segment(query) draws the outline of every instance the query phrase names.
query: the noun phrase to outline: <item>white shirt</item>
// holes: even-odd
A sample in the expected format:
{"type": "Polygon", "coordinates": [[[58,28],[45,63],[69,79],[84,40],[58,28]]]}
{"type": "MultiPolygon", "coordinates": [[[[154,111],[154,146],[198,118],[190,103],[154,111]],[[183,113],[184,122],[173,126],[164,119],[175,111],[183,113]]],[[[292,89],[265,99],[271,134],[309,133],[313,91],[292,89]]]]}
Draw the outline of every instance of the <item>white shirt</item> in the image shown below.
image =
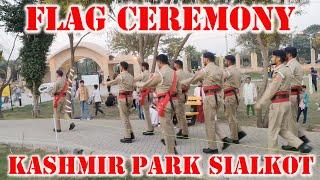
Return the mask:
{"type": "Polygon", "coordinates": [[[95,103],[96,102],[101,102],[101,97],[99,89],[95,89],[93,92],[92,97],[95,103]]]}
{"type": "Polygon", "coordinates": [[[255,104],[255,99],[257,96],[257,91],[256,87],[254,83],[245,83],[243,87],[243,93],[244,101],[245,105],[250,105],[255,104]]]}
{"type": "Polygon", "coordinates": [[[158,125],[159,123],[159,116],[157,110],[153,108],[150,106],[149,112],[150,110],[151,121],[153,125],[158,125]]]}
{"type": "Polygon", "coordinates": [[[194,90],[194,96],[201,97],[203,98],[205,95],[202,87],[196,87],[194,90]]]}

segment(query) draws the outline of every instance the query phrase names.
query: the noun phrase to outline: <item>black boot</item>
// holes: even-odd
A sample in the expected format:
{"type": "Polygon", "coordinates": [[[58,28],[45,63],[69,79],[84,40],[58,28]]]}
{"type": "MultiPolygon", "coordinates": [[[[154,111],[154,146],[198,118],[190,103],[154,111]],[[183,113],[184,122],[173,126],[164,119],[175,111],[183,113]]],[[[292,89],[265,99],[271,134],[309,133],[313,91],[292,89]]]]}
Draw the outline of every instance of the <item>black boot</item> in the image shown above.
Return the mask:
{"type": "Polygon", "coordinates": [[[235,144],[239,144],[239,140],[233,140],[231,141],[235,144]]]}
{"type": "Polygon", "coordinates": [[[222,150],[224,150],[229,147],[232,142],[233,144],[233,140],[227,137],[226,137],[222,139],[223,143],[222,150]]]}
{"type": "Polygon", "coordinates": [[[177,138],[178,136],[182,136],[182,129],[180,129],[178,133],[176,134],[177,138]]]}
{"type": "Polygon", "coordinates": [[[131,132],[131,139],[134,140],[135,138],[134,134],[135,133],[131,132]]]}
{"type": "Polygon", "coordinates": [[[124,138],[119,140],[121,141],[119,142],[124,143],[132,143],[132,139],[130,138],[124,138]]]}
{"type": "Polygon", "coordinates": [[[73,130],[75,128],[75,124],[73,123],[71,123],[69,127],[69,130],[73,130]]]}
{"type": "Polygon", "coordinates": [[[298,137],[305,143],[309,143],[310,142],[308,138],[305,136],[300,136],[302,137],[298,137]]]}
{"type": "Polygon", "coordinates": [[[246,136],[247,135],[244,131],[240,131],[239,133],[238,131],[238,140],[240,140],[246,136]]]}
{"type": "Polygon", "coordinates": [[[210,154],[218,154],[218,149],[216,149],[204,148],[203,151],[203,153],[210,154]]]}
{"type": "MultiPolygon", "coordinates": [[[[57,129],[58,134],[59,133],[61,132],[61,129],[57,129]]],[[[54,129],[52,130],[55,132],[57,131],[54,129]]]]}
{"type": "Polygon", "coordinates": [[[146,136],[150,135],[148,136],[153,135],[154,135],[154,131],[147,131],[143,132],[143,135],[148,135],[146,136]]]}
{"type": "Polygon", "coordinates": [[[300,148],[298,148],[301,153],[310,153],[312,151],[312,147],[310,146],[305,143],[303,143],[303,144],[298,147],[300,148]]]}
{"type": "MultiPolygon", "coordinates": [[[[165,145],[166,145],[165,140],[163,139],[161,139],[162,144],[165,145]]],[[[175,141],[175,145],[177,145],[176,139],[175,141]]]]}
{"type": "Polygon", "coordinates": [[[300,151],[298,149],[289,145],[287,145],[280,147],[284,150],[289,151],[300,151]]]}
{"type": "Polygon", "coordinates": [[[178,153],[175,147],[174,150],[174,154],[177,155],[178,155],[178,153]]]}
{"type": "Polygon", "coordinates": [[[189,136],[187,135],[180,135],[182,136],[177,136],[177,139],[189,139],[189,136]]]}

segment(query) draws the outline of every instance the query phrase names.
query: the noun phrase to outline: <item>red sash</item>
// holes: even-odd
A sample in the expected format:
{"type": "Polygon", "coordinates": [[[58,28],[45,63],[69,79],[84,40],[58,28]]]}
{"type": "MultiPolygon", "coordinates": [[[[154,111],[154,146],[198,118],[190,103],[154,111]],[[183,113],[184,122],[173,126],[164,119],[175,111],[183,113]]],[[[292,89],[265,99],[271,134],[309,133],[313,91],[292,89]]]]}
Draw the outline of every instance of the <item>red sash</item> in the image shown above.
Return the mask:
{"type": "Polygon", "coordinates": [[[64,95],[65,97],[65,94],[68,88],[69,84],[67,80],[66,80],[64,84],[64,86],[62,90],[59,94],[60,95],[54,96],[54,108],[57,108],[58,106],[58,104],[60,100],[64,95]]]}
{"type": "Polygon", "coordinates": [[[148,97],[148,95],[151,91],[151,89],[150,88],[146,88],[140,91],[140,97],[139,101],[140,105],[144,105],[144,102],[147,95],[148,97]]]}
{"type": "Polygon", "coordinates": [[[176,72],[174,70],[172,85],[169,90],[168,92],[160,94],[157,94],[157,97],[160,97],[164,95],[164,98],[159,99],[158,104],[157,102],[157,107],[158,113],[160,117],[164,117],[165,115],[165,108],[166,106],[169,102],[171,98],[171,95],[175,93],[176,92],[177,80],[176,72]]]}

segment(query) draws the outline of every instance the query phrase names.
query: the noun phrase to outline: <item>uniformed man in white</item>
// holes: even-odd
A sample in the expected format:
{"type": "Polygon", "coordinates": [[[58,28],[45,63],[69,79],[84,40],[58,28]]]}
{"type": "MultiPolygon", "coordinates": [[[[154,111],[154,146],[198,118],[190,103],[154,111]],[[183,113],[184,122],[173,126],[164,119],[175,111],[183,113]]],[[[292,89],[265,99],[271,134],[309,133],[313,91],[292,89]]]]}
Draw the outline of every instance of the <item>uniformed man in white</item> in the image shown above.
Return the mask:
{"type": "MultiPolygon", "coordinates": [[[[300,100],[301,100],[302,89],[303,79],[304,73],[301,65],[297,60],[296,58],[297,54],[297,49],[293,47],[287,47],[286,49],[285,47],[286,57],[286,64],[290,69],[293,76],[291,87],[290,99],[292,112],[292,116],[291,121],[288,122],[288,129],[294,134],[300,138],[303,142],[308,143],[309,139],[305,136],[304,131],[301,124],[297,122],[297,118],[300,100]]],[[[297,151],[299,150],[295,148],[290,146],[282,146],[282,149],[287,150],[293,151],[297,151]]]]}
{"type": "Polygon", "coordinates": [[[206,51],[203,55],[203,61],[205,68],[200,71],[193,77],[189,79],[182,81],[182,84],[188,85],[198,83],[196,82],[203,81],[203,89],[205,96],[203,99],[204,114],[205,120],[205,126],[208,144],[208,148],[204,148],[203,153],[214,154],[218,153],[218,149],[216,141],[216,133],[218,133],[218,137],[222,138],[223,145],[222,149],[226,149],[233,141],[226,136],[224,132],[218,129],[219,127],[215,119],[219,108],[222,102],[222,98],[221,94],[223,83],[223,70],[215,64],[215,54],[206,51]]]}
{"type": "MultiPolygon", "coordinates": [[[[139,104],[142,106],[145,119],[146,123],[146,131],[143,132],[143,135],[154,135],[154,128],[152,125],[150,114],[150,102],[152,99],[152,95],[153,89],[151,88],[141,88],[139,89],[140,95],[139,100],[139,104]]],[[[145,82],[150,78],[149,65],[148,63],[144,62],[141,65],[141,71],[142,71],[139,75],[134,78],[135,82],[145,82]]]]}
{"type": "Polygon", "coordinates": [[[258,101],[255,106],[256,109],[261,109],[262,105],[266,104],[271,100],[269,115],[268,134],[268,147],[270,152],[274,152],[277,147],[278,141],[278,134],[287,141],[289,145],[297,149],[303,153],[307,153],[311,152],[312,148],[301,140],[290,131],[288,129],[286,124],[290,121],[292,117],[291,112],[291,104],[289,100],[291,82],[293,77],[288,67],[284,65],[285,61],[285,52],[281,50],[274,50],[272,57],[272,61],[275,66],[272,81],[269,85],[266,90],[262,96],[258,101]]]}
{"type": "Polygon", "coordinates": [[[178,81],[177,76],[175,71],[169,67],[169,61],[167,55],[161,54],[156,57],[156,62],[160,72],[156,72],[147,82],[137,82],[136,85],[141,88],[146,88],[155,87],[158,100],[157,108],[164,139],[161,140],[164,145],[165,143],[166,149],[167,154],[177,154],[177,151],[175,147],[175,135],[173,122],[172,120],[174,113],[178,95],[177,92],[177,87],[178,81]]]}
{"type": "Polygon", "coordinates": [[[110,81],[109,81],[105,84],[108,86],[118,85],[119,87],[118,106],[120,114],[120,117],[124,124],[124,138],[119,141],[122,143],[132,143],[135,138],[131,125],[129,118],[130,112],[130,108],[132,107],[133,101],[132,95],[134,87],[134,79],[132,75],[128,72],[129,65],[127,62],[123,61],[121,62],[120,63],[120,73],[114,80],[110,81]]]}

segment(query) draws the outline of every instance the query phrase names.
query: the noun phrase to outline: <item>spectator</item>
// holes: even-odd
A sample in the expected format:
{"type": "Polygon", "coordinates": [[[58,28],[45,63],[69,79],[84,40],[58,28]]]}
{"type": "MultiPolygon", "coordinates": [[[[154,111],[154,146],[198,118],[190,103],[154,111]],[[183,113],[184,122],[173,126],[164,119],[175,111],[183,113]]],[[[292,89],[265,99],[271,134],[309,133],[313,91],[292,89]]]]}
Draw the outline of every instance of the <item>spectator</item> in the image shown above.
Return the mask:
{"type": "Polygon", "coordinates": [[[136,111],[138,108],[138,106],[139,96],[136,90],[134,90],[132,94],[133,100],[133,106],[135,109],[136,111]]]}
{"type": "Polygon", "coordinates": [[[254,105],[257,99],[257,90],[255,84],[251,82],[251,77],[247,77],[245,81],[245,83],[243,87],[243,91],[244,103],[247,107],[247,115],[250,116],[250,108],[254,117],[255,114],[254,105]]]}
{"type": "MultiPolygon", "coordinates": [[[[199,113],[196,118],[197,120],[197,122],[202,123],[204,123],[205,120],[204,117],[203,104],[200,104],[202,105],[195,107],[191,107],[195,109],[196,108],[197,108],[197,112],[199,113]]],[[[194,96],[201,97],[202,99],[205,95],[202,87],[202,82],[200,82],[196,88],[194,90],[194,96]]]]}
{"type": "Polygon", "coordinates": [[[159,116],[157,111],[156,106],[153,102],[152,105],[150,107],[150,113],[152,125],[155,127],[159,125],[159,116]]]}
{"type": "Polygon", "coordinates": [[[84,81],[82,79],[80,82],[80,85],[77,91],[77,96],[80,102],[81,112],[81,120],[86,120],[84,119],[90,120],[89,108],[88,104],[89,96],[87,87],[84,85],[84,81]]]}
{"type": "MultiPolygon", "coordinates": [[[[111,86],[107,86],[108,92],[109,94],[111,91],[111,86]]],[[[110,81],[111,81],[110,76],[107,77],[107,82],[110,81]]]]}
{"type": "Polygon", "coordinates": [[[317,84],[318,74],[316,69],[313,68],[315,67],[311,67],[311,71],[310,74],[311,72],[312,81],[313,87],[314,85],[315,92],[317,92],[317,84]]]}
{"type": "Polygon", "coordinates": [[[115,105],[116,101],[116,97],[111,93],[110,92],[107,98],[106,103],[105,103],[107,107],[111,107],[115,105]]]}
{"type": "Polygon", "coordinates": [[[303,96],[301,97],[303,97],[300,102],[299,105],[298,115],[297,120],[299,122],[300,117],[302,111],[304,116],[303,123],[304,124],[305,124],[307,119],[307,113],[309,101],[309,95],[307,91],[306,92],[306,87],[304,84],[302,87],[303,96]]]}
{"type": "Polygon", "coordinates": [[[101,99],[100,90],[97,88],[99,87],[96,83],[94,86],[94,90],[92,94],[92,98],[95,104],[95,116],[97,116],[98,112],[102,113],[103,114],[105,113],[100,109],[101,105],[101,99]]]}
{"type": "Polygon", "coordinates": [[[18,101],[19,103],[20,108],[22,105],[22,89],[18,86],[16,86],[15,90],[14,88],[15,97],[15,101],[18,101]]]}

